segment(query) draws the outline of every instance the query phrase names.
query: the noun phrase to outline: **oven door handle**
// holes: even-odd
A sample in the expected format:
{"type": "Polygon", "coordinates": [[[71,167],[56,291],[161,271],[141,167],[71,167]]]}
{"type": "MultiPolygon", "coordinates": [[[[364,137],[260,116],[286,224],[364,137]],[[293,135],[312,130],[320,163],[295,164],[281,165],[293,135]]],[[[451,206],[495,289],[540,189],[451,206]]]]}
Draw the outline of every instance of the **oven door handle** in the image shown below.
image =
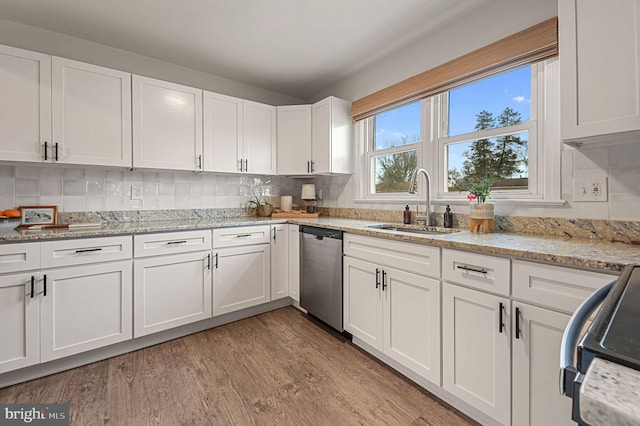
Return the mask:
{"type": "Polygon", "coordinates": [[[577,369],[575,365],[575,354],[576,348],[581,337],[581,330],[593,312],[600,304],[604,300],[616,281],[614,280],[592,293],[576,310],[571,317],[564,331],[561,343],[560,352],[560,394],[573,398],[573,383],[580,372],[577,369]]]}

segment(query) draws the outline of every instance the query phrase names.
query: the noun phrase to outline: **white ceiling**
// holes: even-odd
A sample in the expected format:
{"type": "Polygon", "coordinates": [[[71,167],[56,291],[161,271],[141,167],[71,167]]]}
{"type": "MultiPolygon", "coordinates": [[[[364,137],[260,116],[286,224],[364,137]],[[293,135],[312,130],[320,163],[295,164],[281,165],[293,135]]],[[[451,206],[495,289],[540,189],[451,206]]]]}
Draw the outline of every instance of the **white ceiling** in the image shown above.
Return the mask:
{"type": "Polygon", "coordinates": [[[463,13],[483,0],[137,0],[0,0],[0,18],[18,22],[73,36],[177,64],[303,99],[307,99],[343,78],[463,13]]]}

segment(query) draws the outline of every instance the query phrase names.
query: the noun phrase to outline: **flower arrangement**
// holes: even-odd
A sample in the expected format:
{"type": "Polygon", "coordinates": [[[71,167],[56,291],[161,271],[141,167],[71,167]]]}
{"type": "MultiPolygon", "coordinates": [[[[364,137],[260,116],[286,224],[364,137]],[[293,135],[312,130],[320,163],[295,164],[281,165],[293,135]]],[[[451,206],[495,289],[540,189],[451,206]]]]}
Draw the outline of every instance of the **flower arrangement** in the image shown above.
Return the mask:
{"type": "Polygon", "coordinates": [[[492,180],[489,176],[488,178],[483,179],[481,183],[475,185],[469,190],[469,194],[467,197],[471,203],[476,199],[478,203],[484,203],[488,197],[490,199],[490,195],[492,180]]]}
{"type": "Polygon", "coordinates": [[[261,201],[258,195],[254,194],[252,199],[247,202],[247,209],[251,214],[255,214],[261,217],[267,217],[271,215],[272,211],[272,206],[267,197],[265,197],[265,201],[261,201]]]}

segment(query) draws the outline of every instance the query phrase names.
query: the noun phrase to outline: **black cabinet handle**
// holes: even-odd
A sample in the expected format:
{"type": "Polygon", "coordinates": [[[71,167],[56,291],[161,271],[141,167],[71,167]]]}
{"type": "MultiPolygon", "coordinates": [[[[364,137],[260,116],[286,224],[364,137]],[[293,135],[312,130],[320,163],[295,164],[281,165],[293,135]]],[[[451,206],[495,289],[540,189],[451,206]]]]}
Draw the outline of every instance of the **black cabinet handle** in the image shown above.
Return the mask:
{"type": "Polygon", "coordinates": [[[207,269],[210,270],[211,268],[211,256],[210,252],[207,256],[207,269]]]}
{"type": "Polygon", "coordinates": [[[386,281],[386,277],[387,273],[383,270],[382,271],[382,288],[383,292],[385,290],[387,286],[386,281]]]}
{"type": "Polygon", "coordinates": [[[312,161],[310,162],[311,168],[311,170],[310,170],[312,174],[314,171],[314,161],[312,161]]]}
{"type": "Polygon", "coordinates": [[[503,314],[504,306],[502,302],[500,302],[499,305],[499,332],[502,333],[503,331],[504,326],[503,321],[503,314]]]}
{"type": "Polygon", "coordinates": [[[168,245],[182,244],[186,244],[188,242],[185,240],[182,240],[178,241],[172,241],[165,243],[168,245]]]}
{"type": "Polygon", "coordinates": [[[35,278],[32,274],[31,279],[31,285],[30,290],[31,288],[31,293],[30,297],[33,298],[34,298],[35,292],[34,294],[35,282],[35,278]]]}
{"type": "Polygon", "coordinates": [[[237,233],[236,238],[244,238],[249,237],[252,235],[250,234],[238,234],[237,233]]]}
{"type": "Polygon", "coordinates": [[[482,268],[482,269],[470,267],[465,265],[461,266],[459,265],[455,268],[471,272],[476,272],[484,274],[487,274],[488,272],[486,269],[482,268]]]}
{"type": "Polygon", "coordinates": [[[103,249],[101,248],[92,248],[90,249],[85,249],[75,250],[75,253],[79,253],[94,252],[100,251],[103,249]]]}
{"type": "Polygon", "coordinates": [[[248,172],[248,159],[243,160],[245,161],[245,172],[248,172]]]}
{"type": "Polygon", "coordinates": [[[379,277],[380,271],[377,267],[376,270],[376,289],[379,288],[380,284],[379,277]]]}
{"type": "Polygon", "coordinates": [[[274,225],[273,230],[273,238],[274,242],[276,242],[276,238],[277,232],[276,233],[276,228],[274,225]]]}
{"type": "Polygon", "coordinates": [[[310,173],[310,161],[307,161],[307,172],[310,173]]]}
{"type": "Polygon", "coordinates": [[[240,172],[243,172],[244,171],[243,166],[243,159],[241,159],[239,160],[240,164],[240,172]]]}
{"type": "Polygon", "coordinates": [[[43,296],[46,296],[47,292],[47,277],[46,273],[43,277],[43,296]]]}
{"type": "Polygon", "coordinates": [[[56,141],[55,146],[55,161],[59,161],[58,151],[58,147],[59,145],[56,141]]]}
{"type": "Polygon", "coordinates": [[[520,327],[520,313],[521,315],[520,309],[521,308],[517,307],[515,309],[515,338],[518,339],[520,338],[520,332],[521,334],[520,327]]]}
{"type": "Polygon", "coordinates": [[[218,263],[219,259],[218,254],[217,252],[215,255],[215,269],[218,269],[218,263]]]}
{"type": "Polygon", "coordinates": [[[46,140],[44,143],[44,160],[47,161],[48,159],[48,143],[46,140]]]}
{"type": "Polygon", "coordinates": [[[202,170],[202,155],[198,155],[198,169],[202,170]]]}

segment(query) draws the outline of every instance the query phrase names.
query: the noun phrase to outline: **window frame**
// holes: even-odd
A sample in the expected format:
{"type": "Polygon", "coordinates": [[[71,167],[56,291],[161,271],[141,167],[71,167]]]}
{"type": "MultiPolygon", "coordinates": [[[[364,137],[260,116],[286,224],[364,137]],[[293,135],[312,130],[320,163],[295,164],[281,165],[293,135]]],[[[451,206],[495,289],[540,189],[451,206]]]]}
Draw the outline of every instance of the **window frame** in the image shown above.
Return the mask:
{"type": "MultiPolygon", "coordinates": [[[[532,75],[531,102],[536,105],[531,111],[531,118],[528,122],[504,128],[486,130],[493,138],[520,129],[528,130],[529,134],[529,190],[493,191],[490,200],[500,203],[557,206],[566,203],[561,198],[560,158],[561,154],[560,119],[559,59],[555,57],[532,64],[532,75]]],[[[432,204],[439,205],[452,204],[468,204],[466,193],[457,194],[444,191],[444,184],[446,177],[443,143],[477,139],[468,135],[480,134],[475,132],[448,138],[438,138],[439,131],[446,123],[448,109],[443,107],[441,98],[447,95],[439,94],[421,100],[421,152],[418,157],[418,166],[426,169],[431,177],[430,195],[432,204]]],[[[401,193],[372,194],[370,190],[372,172],[370,168],[369,147],[372,142],[373,128],[373,116],[355,122],[356,158],[356,168],[360,173],[355,182],[356,196],[355,203],[367,203],[390,204],[423,202],[426,195],[422,178],[418,183],[418,190],[417,194],[401,193]]]]}

